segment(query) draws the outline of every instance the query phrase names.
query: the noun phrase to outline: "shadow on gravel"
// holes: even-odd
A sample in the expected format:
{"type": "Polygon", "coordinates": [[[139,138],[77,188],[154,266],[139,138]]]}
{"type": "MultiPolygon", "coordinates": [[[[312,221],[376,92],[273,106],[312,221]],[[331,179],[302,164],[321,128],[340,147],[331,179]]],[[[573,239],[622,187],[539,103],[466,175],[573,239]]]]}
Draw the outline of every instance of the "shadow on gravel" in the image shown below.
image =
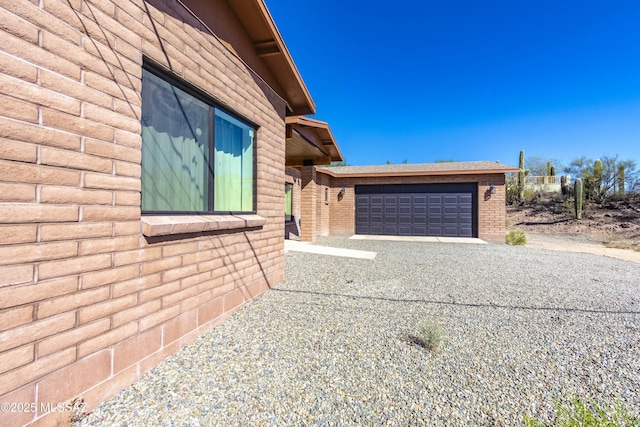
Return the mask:
{"type": "Polygon", "coordinates": [[[606,314],[626,314],[639,315],[640,311],[614,310],[604,310],[561,307],[546,307],[524,306],[515,306],[495,304],[479,303],[462,303],[432,300],[422,299],[401,299],[381,297],[360,296],[356,295],[297,290],[272,288],[270,292],[298,293],[325,296],[341,297],[355,299],[376,300],[383,301],[407,303],[421,303],[464,307],[483,308],[495,308],[517,310],[548,311],[561,311],[606,314]]]}
{"type": "Polygon", "coordinates": [[[563,220],[549,221],[540,221],[536,222],[526,221],[515,224],[516,225],[524,225],[528,226],[541,225],[550,225],[562,223],[566,223],[570,221],[572,221],[568,219],[561,219],[563,220]]]}

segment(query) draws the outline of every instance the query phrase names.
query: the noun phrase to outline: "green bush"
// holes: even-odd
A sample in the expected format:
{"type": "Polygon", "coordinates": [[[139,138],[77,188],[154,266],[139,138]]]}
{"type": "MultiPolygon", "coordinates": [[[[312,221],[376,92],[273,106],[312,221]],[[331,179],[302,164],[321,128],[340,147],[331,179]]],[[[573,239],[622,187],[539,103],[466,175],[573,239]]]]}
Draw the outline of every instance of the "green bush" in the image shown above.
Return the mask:
{"type": "Polygon", "coordinates": [[[505,238],[505,242],[508,244],[514,245],[523,246],[526,244],[526,237],[524,233],[524,232],[517,230],[512,230],[507,234],[505,238]]]}
{"type": "Polygon", "coordinates": [[[414,343],[428,350],[433,351],[437,350],[444,340],[444,336],[442,327],[434,321],[425,321],[419,325],[419,336],[414,338],[414,343]]]}
{"type": "Polygon", "coordinates": [[[594,402],[584,402],[577,398],[573,398],[569,404],[564,404],[556,403],[556,419],[554,423],[549,424],[543,423],[524,414],[524,419],[526,427],[631,427],[640,425],[640,417],[631,414],[625,406],[619,401],[614,405],[603,407],[594,402]]]}
{"type": "Polygon", "coordinates": [[[515,180],[511,180],[506,183],[506,202],[508,205],[512,205],[516,204],[520,202],[519,197],[519,188],[515,180]]]}

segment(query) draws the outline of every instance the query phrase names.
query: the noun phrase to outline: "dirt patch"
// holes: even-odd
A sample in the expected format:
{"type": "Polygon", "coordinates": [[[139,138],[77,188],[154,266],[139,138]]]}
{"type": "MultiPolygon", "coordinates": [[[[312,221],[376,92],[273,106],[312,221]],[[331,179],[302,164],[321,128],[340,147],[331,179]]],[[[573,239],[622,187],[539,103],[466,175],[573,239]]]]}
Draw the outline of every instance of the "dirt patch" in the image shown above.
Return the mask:
{"type": "Polygon", "coordinates": [[[563,199],[559,193],[535,198],[520,205],[507,205],[507,230],[523,230],[527,237],[527,246],[556,250],[564,250],[593,253],[640,262],[640,193],[623,198],[616,198],[601,204],[591,203],[585,205],[582,220],[575,219],[573,201],[563,199]]]}

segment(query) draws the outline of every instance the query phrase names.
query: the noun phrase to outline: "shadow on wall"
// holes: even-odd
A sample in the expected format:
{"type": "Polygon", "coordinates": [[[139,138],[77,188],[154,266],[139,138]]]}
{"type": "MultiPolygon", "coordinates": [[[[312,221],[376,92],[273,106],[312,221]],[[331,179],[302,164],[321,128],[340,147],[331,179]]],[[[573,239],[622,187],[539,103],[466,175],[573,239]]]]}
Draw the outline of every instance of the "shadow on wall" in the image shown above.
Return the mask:
{"type": "Polygon", "coordinates": [[[294,215],[291,220],[285,220],[284,235],[285,239],[295,240],[299,240],[301,234],[300,230],[301,224],[301,220],[296,218],[294,215]]]}
{"type": "MultiPolygon", "coordinates": [[[[207,19],[207,11],[198,9],[198,3],[190,2],[187,7],[182,1],[151,0],[147,2],[160,11],[165,13],[185,23],[194,29],[212,36],[220,41],[231,53],[242,61],[257,86],[263,93],[278,115],[284,121],[286,114],[286,104],[282,99],[245,61],[236,51],[229,47],[229,43],[217,35],[222,33],[224,38],[233,38],[233,35],[227,31],[230,26],[220,26],[212,19],[207,19]]],[[[164,53],[170,69],[175,72],[166,51],[159,33],[158,38],[161,48],[164,53]]],[[[152,16],[147,7],[147,14],[150,18],[152,16]]],[[[157,35],[157,30],[154,24],[154,30],[157,35]]],[[[206,6],[206,1],[201,3],[206,6]]],[[[153,19],[149,20],[153,25],[153,19]]]]}

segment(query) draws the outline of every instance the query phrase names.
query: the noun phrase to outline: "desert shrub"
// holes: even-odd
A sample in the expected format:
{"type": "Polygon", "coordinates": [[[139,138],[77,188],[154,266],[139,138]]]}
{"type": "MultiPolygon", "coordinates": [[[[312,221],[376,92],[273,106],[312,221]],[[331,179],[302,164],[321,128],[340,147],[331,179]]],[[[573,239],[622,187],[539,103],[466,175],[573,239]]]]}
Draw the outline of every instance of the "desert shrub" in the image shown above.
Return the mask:
{"type": "Polygon", "coordinates": [[[519,230],[512,230],[507,234],[505,238],[505,242],[508,244],[514,245],[523,246],[526,244],[526,238],[525,233],[519,230]]]}
{"type": "Polygon", "coordinates": [[[542,195],[542,191],[538,190],[531,189],[525,188],[524,192],[523,193],[523,202],[531,204],[537,204],[540,199],[541,199],[542,195]]]}
{"type": "Polygon", "coordinates": [[[554,423],[550,424],[541,422],[525,414],[524,419],[526,427],[627,427],[638,426],[640,422],[640,417],[633,414],[619,401],[614,405],[609,405],[605,407],[599,405],[595,402],[591,401],[584,402],[577,398],[572,398],[569,404],[564,404],[556,403],[556,419],[554,423]]]}
{"type": "Polygon", "coordinates": [[[419,335],[410,337],[412,343],[416,344],[428,350],[433,351],[438,349],[444,340],[444,333],[442,327],[437,323],[430,320],[426,320],[419,325],[419,335]]]}
{"type": "Polygon", "coordinates": [[[563,215],[572,213],[571,208],[568,204],[564,203],[555,203],[552,208],[552,212],[555,214],[559,214],[563,215]]]}
{"type": "Polygon", "coordinates": [[[516,182],[512,180],[513,181],[508,181],[506,185],[506,203],[509,205],[513,205],[519,203],[519,191],[518,186],[516,182]]]}

